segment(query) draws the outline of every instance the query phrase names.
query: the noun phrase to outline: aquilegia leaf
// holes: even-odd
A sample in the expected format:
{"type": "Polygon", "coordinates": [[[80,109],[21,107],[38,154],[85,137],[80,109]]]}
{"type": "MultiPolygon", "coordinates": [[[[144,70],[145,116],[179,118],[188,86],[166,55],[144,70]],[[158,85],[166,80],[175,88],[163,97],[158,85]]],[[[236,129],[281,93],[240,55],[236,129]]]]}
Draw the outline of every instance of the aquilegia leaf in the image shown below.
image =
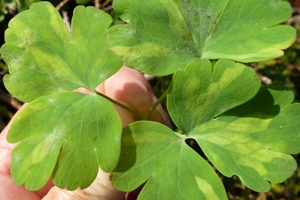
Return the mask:
{"type": "Polygon", "coordinates": [[[298,154],[300,150],[299,144],[300,140],[299,134],[300,104],[290,104],[293,100],[293,94],[282,87],[274,87],[270,88],[262,88],[255,97],[248,102],[225,113],[213,120],[204,124],[198,126],[188,135],[195,138],[211,162],[226,176],[238,175],[246,186],[258,192],[267,192],[270,188],[269,182],[279,183],[291,176],[297,166],[295,159],[291,156],[286,154],[298,154]]]}
{"type": "Polygon", "coordinates": [[[56,186],[67,188],[71,190],[78,187],[84,188],[90,185],[97,175],[99,164],[104,171],[110,171],[114,169],[119,157],[121,124],[115,110],[107,100],[95,94],[87,95],[75,92],[62,92],[56,94],[39,98],[28,105],[17,115],[9,131],[7,138],[9,142],[14,142],[23,141],[13,150],[12,174],[17,184],[21,184],[25,183],[26,188],[36,190],[42,187],[48,180],[51,174],[54,182],[56,186]]]}
{"type": "Polygon", "coordinates": [[[3,58],[8,65],[10,74],[4,77],[4,82],[6,87],[12,95],[25,102],[29,102],[41,96],[63,91],[70,91],[83,86],[93,92],[96,86],[105,80],[117,71],[122,65],[121,58],[116,56],[107,49],[107,29],[110,25],[112,21],[111,17],[102,11],[92,7],[85,8],[81,5],[74,10],[74,15],[72,19],[72,29],[70,34],[57,10],[48,2],[41,2],[32,5],[29,10],[21,13],[11,20],[5,34],[5,39],[6,43],[1,47],[1,54],[3,58]]]}
{"type": "Polygon", "coordinates": [[[275,0],[186,0],[115,0],[114,7],[120,18],[129,23],[111,27],[109,33],[110,37],[109,44],[112,51],[119,55],[125,56],[124,61],[126,65],[153,75],[164,75],[173,73],[177,70],[184,67],[189,63],[196,58],[218,59],[223,58],[231,59],[236,61],[245,62],[260,61],[274,58],[283,54],[282,50],[290,46],[295,39],[295,29],[290,26],[282,25],[277,25],[288,19],[291,15],[292,11],[288,2],[275,0]]]}
{"type": "Polygon", "coordinates": [[[216,63],[213,70],[210,62],[206,59],[202,60],[196,59],[187,66],[186,70],[181,70],[176,73],[170,87],[172,92],[168,94],[168,109],[171,116],[177,126],[186,133],[190,132],[197,125],[211,120],[224,112],[245,102],[252,98],[257,92],[260,86],[260,80],[256,77],[253,70],[241,64],[231,61],[222,59],[216,63]],[[181,84],[184,79],[185,84],[181,84]]]}
{"type": "Polygon", "coordinates": [[[175,73],[168,96],[168,110],[175,124],[188,136],[196,140],[207,157],[221,173],[227,176],[238,175],[246,186],[258,192],[264,192],[269,190],[270,186],[268,181],[278,183],[289,177],[297,166],[293,157],[287,154],[296,154],[300,152],[299,144],[300,140],[299,134],[300,104],[291,104],[293,100],[293,94],[282,87],[259,88],[258,80],[254,76],[254,72],[251,68],[226,60],[221,60],[216,63],[210,79],[211,68],[208,60],[193,61],[186,69],[175,73]],[[182,80],[186,80],[186,85],[182,84],[182,80]]]}
{"type": "Polygon", "coordinates": [[[297,167],[295,160],[290,154],[296,154],[300,152],[299,122],[300,116],[300,104],[291,104],[293,100],[293,94],[282,87],[260,87],[259,79],[255,75],[254,70],[243,65],[229,60],[221,59],[213,65],[206,59],[202,60],[196,59],[183,70],[177,71],[174,75],[167,95],[167,105],[171,118],[184,134],[176,134],[170,129],[158,123],[141,121],[134,123],[123,129],[121,155],[118,165],[112,174],[113,185],[118,189],[124,191],[132,191],[145,183],[138,199],[227,199],[224,188],[216,174],[204,159],[186,144],[186,139],[193,139],[198,143],[208,159],[222,174],[229,177],[235,175],[239,176],[246,186],[258,192],[264,192],[270,189],[270,182],[281,182],[290,176],[297,167]]]}
{"type": "Polygon", "coordinates": [[[112,174],[112,181],[115,188],[124,191],[132,191],[142,184],[146,182],[139,196],[139,199],[227,199],[226,193],[221,181],[210,165],[185,143],[186,136],[181,137],[165,126],[156,122],[144,121],[140,121],[130,125],[123,130],[121,154],[119,164],[112,174]]]}
{"type": "Polygon", "coordinates": [[[32,190],[38,190],[46,183],[51,176],[56,186],[73,190],[79,187],[84,188],[88,187],[96,177],[100,165],[102,170],[109,172],[113,170],[117,164],[120,152],[121,122],[117,113],[111,103],[94,92],[96,86],[108,78],[122,66],[121,58],[110,52],[107,47],[107,29],[112,21],[111,17],[102,11],[92,7],[79,6],[74,10],[71,33],[67,29],[57,10],[48,2],[32,4],[30,10],[22,12],[10,21],[5,37],[6,43],[1,48],[2,57],[8,65],[10,74],[5,76],[4,81],[6,87],[10,93],[21,100],[30,103],[25,108],[21,110],[13,121],[7,137],[8,141],[13,143],[21,142],[13,151],[12,174],[16,183],[20,185],[25,184],[26,188],[32,190]],[[87,95],[72,91],[80,86],[89,90],[91,94],[87,95]]]}

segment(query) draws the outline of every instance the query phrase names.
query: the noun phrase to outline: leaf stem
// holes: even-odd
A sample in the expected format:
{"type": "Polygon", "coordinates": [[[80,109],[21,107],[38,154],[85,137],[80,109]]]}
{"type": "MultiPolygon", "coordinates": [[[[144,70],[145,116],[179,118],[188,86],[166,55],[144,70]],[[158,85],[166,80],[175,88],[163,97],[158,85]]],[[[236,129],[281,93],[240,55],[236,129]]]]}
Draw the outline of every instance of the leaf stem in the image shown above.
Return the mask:
{"type": "Polygon", "coordinates": [[[148,119],[152,113],[156,108],[162,101],[166,97],[168,90],[168,88],[157,100],[149,109],[147,113],[145,115],[141,115],[141,114],[134,110],[111,98],[95,90],[96,94],[97,94],[103,97],[112,103],[130,112],[140,119],[143,120],[148,120],[148,119]]]}
{"type": "Polygon", "coordinates": [[[162,101],[163,100],[164,100],[168,92],[168,89],[165,91],[164,92],[151,107],[148,112],[144,115],[143,114],[143,119],[146,120],[149,118],[152,113],[156,108],[162,101]]]}
{"type": "Polygon", "coordinates": [[[95,90],[95,92],[99,95],[103,97],[112,103],[130,112],[140,119],[144,119],[144,115],[143,117],[141,114],[134,110],[128,107],[117,101],[116,101],[113,99],[95,90]]]}

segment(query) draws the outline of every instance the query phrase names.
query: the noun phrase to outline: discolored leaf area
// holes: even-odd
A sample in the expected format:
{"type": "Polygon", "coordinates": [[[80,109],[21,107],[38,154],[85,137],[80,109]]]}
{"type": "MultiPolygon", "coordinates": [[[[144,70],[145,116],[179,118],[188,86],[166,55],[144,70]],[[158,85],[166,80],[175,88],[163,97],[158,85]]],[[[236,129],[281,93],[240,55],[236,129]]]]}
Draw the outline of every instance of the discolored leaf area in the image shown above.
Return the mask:
{"type": "Polygon", "coordinates": [[[250,99],[258,92],[260,85],[260,80],[255,75],[254,70],[241,64],[228,60],[223,59],[218,61],[215,65],[213,71],[210,61],[206,59],[202,60],[196,59],[187,66],[186,70],[181,70],[174,74],[174,81],[172,81],[170,88],[171,92],[168,95],[168,109],[171,116],[176,125],[183,131],[186,133],[190,132],[194,127],[213,119],[228,110],[248,101],[250,99]],[[186,84],[181,84],[183,79],[186,84]]]}
{"type": "Polygon", "coordinates": [[[300,104],[291,104],[293,100],[293,94],[282,87],[260,88],[257,80],[254,76],[253,70],[242,65],[226,60],[221,60],[216,63],[210,80],[208,77],[211,70],[209,66],[209,62],[204,60],[191,63],[185,70],[175,73],[168,96],[168,108],[171,116],[176,125],[180,128],[190,137],[196,140],[208,158],[220,172],[229,177],[233,175],[238,175],[246,186],[258,192],[265,192],[269,190],[270,186],[268,181],[277,183],[283,181],[290,176],[297,167],[294,158],[287,154],[296,154],[300,152],[299,143],[300,141],[299,134],[300,104]],[[218,74],[222,74],[219,80],[215,78],[218,74]],[[189,84],[184,85],[182,83],[183,79],[189,84]],[[204,79],[200,74],[205,74],[204,79]],[[235,73],[230,72],[232,69],[235,73]]]}
{"type": "Polygon", "coordinates": [[[186,144],[186,139],[194,139],[199,145],[211,163],[223,174],[229,177],[237,174],[247,187],[258,192],[267,192],[270,188],[269,182],[281,182],[292,175],[297,166],[295,160],[290,154],[296,154],[300,152],[299,144],[300,104],[292,104],[293,98],[292,92],[288,91],[283,87],[260,87],[260,81],[255,75],[254,70],[239,63],[225,59],[220,60],[213,64],[207,59],[196,59],[188,65],[185,69],[177,71],[174,75],[167,96],[167,107],[173,121],[184,134],[177,134],[167,127],[157,123],[144,121],[134,123],[123,129],[121,155],[117,168],[112,173],[112,183],[118,189],[124,191],[132,191],[145,183],[138,199],[228,199],[219,178],[210,165],[198,154],[186,144]]]}
{"type": "Polygon", "coordinates": [[[57,10],[48,2],[40,2],[32,5],[29,10],[21,13],[11,20],[5,34],[5,39],[6,43],[1,47],[1,54],[8,65],[10,74],[5,76],[4,81],[6,87],[12,95],[25,102],[29,102],[41,96],[52,94],[63,91],[70,91],[80,87],[84,87],[93,92],[96,86],[105,80],[117,71],[122,65],[121,58],[116,56],[107,49],[107,29],[110,25],[112,21],[111,17],[102,11],[92,7],[88,7],[78,6],[74,11],[71,34],[68,32],[67,28],[57,10]]]}
{"type": "Polygon", "coordinates": [[[32,4],[30,10],[22,12],[10,21],[5,37],[6,42],[1,48],[1,54],[8,65],[10,74],[4,77],[5,86],[13,96],[30,103],[17,114],[8,133],[7,140],[12,143],[21,142],[13,151],[12,168],[12,175],[16,183],[20,185],[24,184],[27,189],[38,190],[46,183],[51,176],[56,186],[73,190],[79,187],[84,188],[88,187],[96,177],[99,166],[106,172],[112,171],[115,167],[119,158],[121,137],[121,121],[114,107],[104,98],[94,92],[96,86],[108,78],[122,66],[121,59],[107,50],[107,29],[112,21],[111,17],[105,13],[93,7],[86,7],[80,6],[75,9],[72,20],[72,30],[70,34],[56,9],[48,2],[32,4]],[[92,93],[88,95],[72,91],[82,86],[92,93]]]}
{"type": "Polygon", "coordinates": [[[184,67],[189,63],[196,58],[218,59],[225,58],[243,62],[249,62],[267,60],[283,55],[282,49],[289,47],[295,39],[295,29],[290,26],[282,25],[277,25],[288,19],[291,15],[292,11],[288,2],[275,0],[186,0],[114,0],[114,7],[120,18],[128,23],[111,27],[109,32],[110,38],[109,44],[112,51],[119,55],[124,56],[124,62],[126,65],[153,75],[165,75],[173,73],[177,70],[184,67]]]}
{"type": "Polygon", "coordinates": [[[122,191],[131,191],[139,187],[142,183],[146,182],[140,194],[138,199],[216,199],[226,199],[226,193],[221,181],[210,165],[185,143],[186,137],[178,135],[166,126],[155,122],[145,121],[142,121],[131,124],[123,130],[121,155],[119,163],[117,167],[111,175],[113,186],[122,191]]]}
{"type": "Polygon", "coordinates": [[[87,95],[75,92],[64,92],[39,98],[28,105],[17,115],[9,131],[7,138],[9,142],[14,142],[23,141],[13,150],[12,174],[17,184],[21,184],[25,183],[26,188],[32,190],[36,190],[42,187],[48,180],[52,172],[52,179],[56,186],[71,189],[84,188],[90,185],[97,175],[99,164],[104,171],[112,171],[118,161],[120,149],[120,129],[121,125],[116,112],[109,102],[95,94],[87,95]]]}
{"type": "Polygon", "coordinates": [[[211,121],[200,125],[194,128],[189,135],[195,138],[211,162],[217,167],[220,172],[229,177],[233,175],[238,175],[246,186],[251,189],[260,192],[265,192],[270,190],[270,182],[278,183],[283,181],[292,175],[297,166],[295,159],[290,154],[297,154],[300,152],[299,141],[300,104],[290,104],[293,100],[293,94],[285,89],[280,87],[274,88],[262,88],[256,96],[248,102],[238,107],[233,109],[211,121]]]}

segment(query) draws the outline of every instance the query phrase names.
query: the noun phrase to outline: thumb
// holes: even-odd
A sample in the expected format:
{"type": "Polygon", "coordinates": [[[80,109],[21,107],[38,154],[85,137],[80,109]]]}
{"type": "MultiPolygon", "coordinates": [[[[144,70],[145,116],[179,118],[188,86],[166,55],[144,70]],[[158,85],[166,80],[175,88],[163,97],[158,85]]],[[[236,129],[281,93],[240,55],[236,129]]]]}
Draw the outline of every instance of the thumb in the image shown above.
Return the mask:
{"type": "Polygon", "coordinates": [[[105,173],[100,168],[97,176],[95,180],[88,188],[84,189],[83,190],[79,189],[73,191],[69,191],[65,189],[57,188],[59,187],[54,186],[43,199],[44,200],[52,200],[56,199],[63,200],[123,200],[125,196],[125,193],[117,190],[112,186],[110,181],[109,178],[109,173],[105,173]]]}

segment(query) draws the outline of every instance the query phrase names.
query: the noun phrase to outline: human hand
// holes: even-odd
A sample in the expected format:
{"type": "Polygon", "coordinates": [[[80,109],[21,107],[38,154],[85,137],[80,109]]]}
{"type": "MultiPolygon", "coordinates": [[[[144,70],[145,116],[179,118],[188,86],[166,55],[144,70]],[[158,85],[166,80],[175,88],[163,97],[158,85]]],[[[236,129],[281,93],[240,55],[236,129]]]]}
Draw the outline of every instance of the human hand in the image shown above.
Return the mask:
{"type": "MultiPolygon", "coordinates": [[[[19,199],[32,200],[41,199],[48,200],[52,199],[69,200],[77,199],[78,200],[92,200],[96,199],[107,200],[123,200],[125,197],[125,193],[116,190],[111,184],[109,178],[109,174],[99,170],[97,177],[93,183],[87,188],[82,190],[78,189],[74,191],[69,191],[65,189],[61,189],[53,185],[51,180],[41,189],[38,191],[27,191],[24,186],[16,186],[10,173],[11,159],[12,151],[17,144],[11,144],[5,139],[11,123],[4,129],[0,135],[0,200],[12,200],[19,199]]],[[[135,110],[141,114],[145,114],[154,102],[156,99],[151,90],[151,88],[148,83],[140,73],[134,70],[124,67],[123,66],[116,74],[97,87],[97,91],[135,110]]],[[[122,125],[123,127],[137,120],[133,114],[115,105],[115,107],[122,121],[122,125]]],[[[153,112],[149,119],[155,121],[166,123],[162,109],[159,105],[153,112]]],[[[86,93],[88,91],[80,89],[78,91],[86,93]]]]}

